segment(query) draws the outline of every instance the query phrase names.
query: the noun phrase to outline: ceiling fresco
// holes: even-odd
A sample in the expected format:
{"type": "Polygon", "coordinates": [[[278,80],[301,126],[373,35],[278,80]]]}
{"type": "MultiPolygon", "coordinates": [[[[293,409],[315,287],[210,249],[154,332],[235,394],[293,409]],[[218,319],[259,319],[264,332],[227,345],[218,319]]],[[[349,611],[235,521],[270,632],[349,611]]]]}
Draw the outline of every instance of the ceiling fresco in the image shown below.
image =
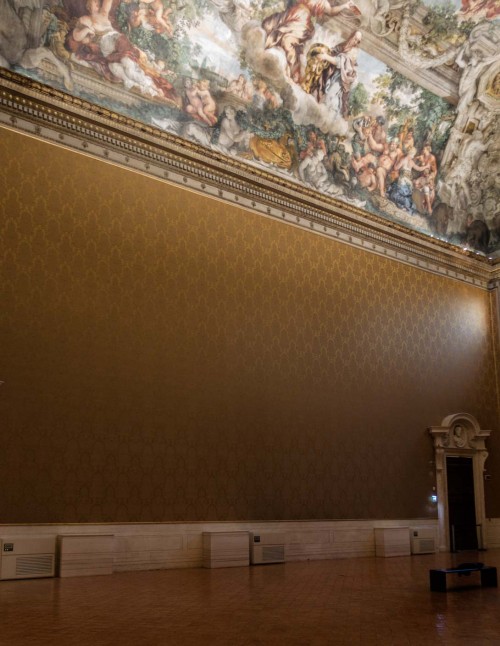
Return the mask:
{"type": "Polygon", "coordinates": [[[278,0],[7,0],[0,0],[0,65],[107,108],[287,178],[292,181],[428,235],[492,257],[500,256],[499,158],[500,68],[500,3],[496,0],[457,0],[453,3],[410,2],[406,0],[291,0],[287,3],[278,0]]]}

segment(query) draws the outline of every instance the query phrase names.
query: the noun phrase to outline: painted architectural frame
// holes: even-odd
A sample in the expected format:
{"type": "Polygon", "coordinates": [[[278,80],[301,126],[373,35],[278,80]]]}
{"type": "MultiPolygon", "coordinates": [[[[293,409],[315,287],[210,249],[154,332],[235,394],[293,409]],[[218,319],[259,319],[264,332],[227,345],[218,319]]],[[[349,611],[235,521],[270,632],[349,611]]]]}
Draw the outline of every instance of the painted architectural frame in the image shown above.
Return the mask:
{"type": "Polygon", "coordinates": [[[493,258],[500,252],[500,218],[498,194],[500,39],[498,5],[492,0],[464,1],[459,5],[360,0],[335,3],[323,0],[258,1],[240,0],[144,0],[0,0],[0,65],[75,96],[245,164],[250,171],[259,169],[326,198],[407,228],[493,258]]]}

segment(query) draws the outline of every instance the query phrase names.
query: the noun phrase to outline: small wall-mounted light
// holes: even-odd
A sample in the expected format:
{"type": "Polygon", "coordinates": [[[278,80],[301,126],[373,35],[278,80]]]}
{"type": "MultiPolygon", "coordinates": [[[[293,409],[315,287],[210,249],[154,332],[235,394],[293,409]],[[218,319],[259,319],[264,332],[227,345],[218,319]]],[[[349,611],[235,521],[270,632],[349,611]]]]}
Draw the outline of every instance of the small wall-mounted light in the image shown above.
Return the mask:
{"type": "Polygon", "coordinates": [[[433,503],[437,503],[438,498],[436,494],[432,494],[430,497],[431,502],[433,503]]]}

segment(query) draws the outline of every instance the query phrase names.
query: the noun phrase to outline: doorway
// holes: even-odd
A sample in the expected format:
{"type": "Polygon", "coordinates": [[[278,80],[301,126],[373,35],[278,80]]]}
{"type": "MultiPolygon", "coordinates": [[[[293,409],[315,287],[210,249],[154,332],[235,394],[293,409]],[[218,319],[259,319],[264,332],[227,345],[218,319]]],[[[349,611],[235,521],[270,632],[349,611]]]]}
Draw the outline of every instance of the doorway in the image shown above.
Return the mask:
{"type": "Polygon", "coordinates": [[[487,548],[488,536],[483,533],[486,517],[484,497],[484,468],[488,453],[485,442],[489,438],[491,431],[482,429],[476,419],[469,413],[455,413],[444,418],[440,426],[433,426],[428,429],[433,440],[435,457],[437,506],[439,551],[465,549],[477,549],[478,545],[481,550],[487,548]]]}
{"type": "Polygon", "coordinates": [[[446,462],[448,505],[449,535],[450,550],[453,552],[465,550],[478,550],[475,499],[473,462],[472,457],[462,456],[446,456],[446,462]]]}

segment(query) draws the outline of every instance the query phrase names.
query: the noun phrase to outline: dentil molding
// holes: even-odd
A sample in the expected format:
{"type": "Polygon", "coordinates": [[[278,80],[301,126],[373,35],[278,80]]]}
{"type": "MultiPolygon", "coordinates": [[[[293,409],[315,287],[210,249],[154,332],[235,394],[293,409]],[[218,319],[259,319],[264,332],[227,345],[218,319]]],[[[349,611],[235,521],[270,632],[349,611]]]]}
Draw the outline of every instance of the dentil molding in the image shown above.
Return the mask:
{"type": "Polygon", "coordinates": [[[482,255],[469,250],[462,250],[444,241],[421,234],[328,196],[324,196],[287,179],[253,166],[248,162],[229,157],[69,95],[7,70],[0,68],[0,126],[31,136],[154,178],[240,207],[253,212],[391,259],[439,275],[484,289],[494,289],[500,274],[500,266],[482,255]]]}

